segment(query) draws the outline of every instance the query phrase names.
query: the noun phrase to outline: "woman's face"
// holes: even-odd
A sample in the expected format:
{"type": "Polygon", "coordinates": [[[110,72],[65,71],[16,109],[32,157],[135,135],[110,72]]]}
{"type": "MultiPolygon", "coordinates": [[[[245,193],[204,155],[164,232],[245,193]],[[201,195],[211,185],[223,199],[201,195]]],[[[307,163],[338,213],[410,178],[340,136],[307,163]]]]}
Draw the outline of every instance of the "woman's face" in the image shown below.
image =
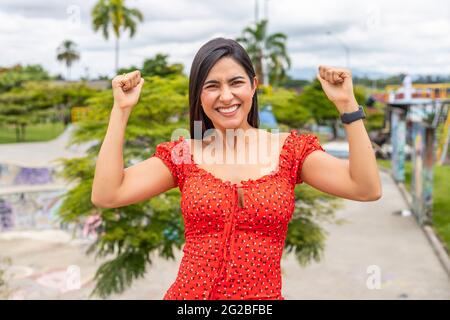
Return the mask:
{"type": "Polygon", "coordinates": [[[212,122],[215,128],[220,130],[241,128],[246,129],[250,127],[247,121],[247,117],[251,108],[253,96],[257,87],[257,83],[256,76],[253,80],[253,87],[252,87],[248,76],[243,67],[233,59],[229,57],[224,57],[217,61],[208,74],[202,88],[201,97],[200,97],[202,106],[205,113],[212,122]]]}

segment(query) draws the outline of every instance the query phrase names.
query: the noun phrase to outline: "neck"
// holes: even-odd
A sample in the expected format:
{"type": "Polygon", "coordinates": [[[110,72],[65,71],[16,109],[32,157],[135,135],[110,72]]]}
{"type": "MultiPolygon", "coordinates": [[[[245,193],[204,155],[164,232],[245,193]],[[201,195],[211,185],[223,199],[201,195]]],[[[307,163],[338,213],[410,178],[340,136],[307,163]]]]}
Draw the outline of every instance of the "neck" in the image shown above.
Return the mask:
{"type": "Polygon", "coordinates": [[[223,141],[223,146],[225,150],[230,148],[232,149],[236,149],[238,145],[238,140],[244,138],[250,130],[251,131],[256,129],[249,125],[247,121],[245,121],[242,125],[236,128],[231,129],[231,128],[226,129],[224,128],[217,128],[218,132],[219,131],[223,141]],[[239,134],[243,132],[243,135],[239,134]],[[229,133],[227,134],[227,129],[229,133]]]}

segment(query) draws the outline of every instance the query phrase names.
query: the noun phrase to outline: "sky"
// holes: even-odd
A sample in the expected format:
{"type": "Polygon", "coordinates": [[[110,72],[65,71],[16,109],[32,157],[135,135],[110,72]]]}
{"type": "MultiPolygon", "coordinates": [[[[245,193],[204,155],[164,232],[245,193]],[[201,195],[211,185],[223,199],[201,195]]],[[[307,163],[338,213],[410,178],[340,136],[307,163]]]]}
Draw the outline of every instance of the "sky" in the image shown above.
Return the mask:
{"type": "MultiPolygon", "coordinates": [[[[319,65],[326,65],[351,68],[354,74],[382,75],[400,73],[450,75],[450,2],[446,0],[397,0],[373,0],[369,1],[343,0],[336,1],[326,0],[303,1],[293,0],[260,0],[258,16],[269,19],[269,33],[282,32],[288,36],[287,47],[292,63],[290,74],[297,78],[311,78],[319,65]],[[347,63],[345,46],[348,50],[349,58],[347,63]]],[[[0,66],[11,66],[15,64],[41,64],[52,74],[66,74],[65,66],[56,60],[56,50],[63,40],[69,39],[75,42],[82,58],[72,68],[72,80],[85,75],[94,78],[100,75],[114,76],[114,38],[104,39],[102,33],[93,31],[90,13],[97,0],[0,0],[0,66]]],[[[137,8],[144,14],[144,22],[138,25],[136,36],[130,39],[125,32],[120,41],[121,50],[119,60],[120,67],[141,66],[144,59],[153,57],[157,53],[168,54],[170,63],[183,63],[188,74],[194,55],[202,44],[215,37],[237,38],[246,26],[252,26],[255,21],[255,0],[127,0],[127,6],[137,8]]]]}

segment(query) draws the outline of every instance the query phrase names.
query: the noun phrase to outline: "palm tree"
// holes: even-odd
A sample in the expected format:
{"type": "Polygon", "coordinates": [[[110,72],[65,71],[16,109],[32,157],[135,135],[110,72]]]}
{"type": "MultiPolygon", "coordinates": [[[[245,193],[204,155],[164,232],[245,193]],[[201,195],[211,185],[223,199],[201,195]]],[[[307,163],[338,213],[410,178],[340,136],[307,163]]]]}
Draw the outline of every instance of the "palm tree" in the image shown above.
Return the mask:
{"type": "Polygon", "coordinates": [[[268,72],[269,82],[275,86],[279,85],[281,82],[287,78],[287,71],[290,67],[291,63],[289,57],[283,57],[283,54],[279,53],[276,50],[270,54],[270,56],[268,68],[268,72]]]}
{"type": "Polygon", "coordinates": [[[287,36],[282,33],[267,34],[267,20],[262,20],[257,22],[254,28],[250,27],[246,27],[243,31],[242,36],[237,38],[236,40],[244,45],[256,69],[257,78],[264,81],[264,84],[268,85],[267,80],[265,80],[270,78],[270,82],[275,85],[284,78],[286,74],[286,70],[290,68],[291,62],[287,54],[286,45],[287,36]],[[268,61],[267,66],[265,65],[265,61],[268,61]],[[267,68],[270,70],[265,70],[267,68]]]}
{"type": "Polygon", "coordinates": [[[138,9],[132,8],[132,9],[125,7],[125,0],[99,0],[92,10],[92,20],[94,31],[102,30],[103,35],[107,40],[109,37],[109,27],[111,26],[116,38],[115,47],[115,71],[118,72],[119,56],[119,40],[122,31],[129,30],[129,36],[133,37],[136,31],[137,21],[143,22],[143,15],[138,9]]]}
{"type": "Polygon", "coordinates": [[[67,68],[67,77],[66,81],[70,79],[70,69],[73,63],[74,62],[80,59],[80,55],[78,51],[76,49],[76,45],[73,41],[69,40],[64,40],[61,44],[57,49],[57,60],[61,62],[64,62],[67,68]]]}

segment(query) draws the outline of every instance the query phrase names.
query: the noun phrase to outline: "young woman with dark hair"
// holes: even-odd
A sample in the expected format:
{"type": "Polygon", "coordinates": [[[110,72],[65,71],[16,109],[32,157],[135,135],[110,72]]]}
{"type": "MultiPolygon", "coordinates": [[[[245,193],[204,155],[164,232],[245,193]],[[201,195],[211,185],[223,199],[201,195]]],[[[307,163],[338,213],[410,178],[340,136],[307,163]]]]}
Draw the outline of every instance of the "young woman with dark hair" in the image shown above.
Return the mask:
{"type": "Polygon", "coordinates": [[[190,117],[190,137],[182,137],[159,144],[154,154],[146,160],[124,170],[122,149],[126,124],[133,106],[137,103],[144,81],[138,71],[115,77],[112,82],[114,101],[108,129],[97,160],[91,200],[98,207],[114,208],[142,201],[178,186],[182,194],[181,207],[185,225],[185,238],[184,253],[176,280],[164,295],[164,299],[283,299],[280,263],[288,225],[295,206],[294,188],[296,184],[304,182],[319,190],[343,198],[360,201],[375,201],[381,197],[381,185],[374,153],[362,119],[364,115],[354,96],[350,70],[321,66],[317,75],[326,94],[341,113],[350,146],[349,160],[339,159],[325,152],[314,134],[300,134],[295,129],[287,133],[272,133],[258,128],[257,78],[249,56],[241,45],[232,39],[216,38],[203,45],[195,56],[190,72],[189,93],[190,117]]]}

